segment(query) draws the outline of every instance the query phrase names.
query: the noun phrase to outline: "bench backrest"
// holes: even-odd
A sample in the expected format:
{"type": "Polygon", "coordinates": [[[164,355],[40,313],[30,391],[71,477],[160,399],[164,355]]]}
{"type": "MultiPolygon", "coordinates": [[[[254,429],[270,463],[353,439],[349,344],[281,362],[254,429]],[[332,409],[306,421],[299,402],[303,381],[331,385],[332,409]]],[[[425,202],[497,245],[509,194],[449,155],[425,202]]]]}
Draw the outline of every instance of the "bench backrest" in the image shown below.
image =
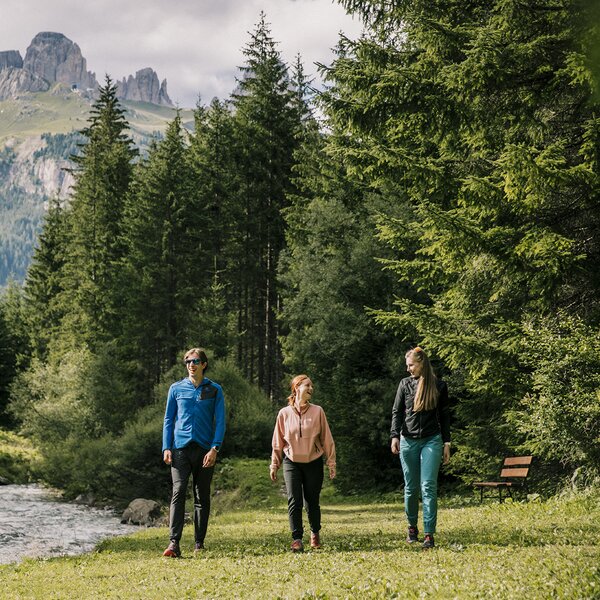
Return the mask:
{"type": "Polygon", "coordinates": [[[508,457],[504,459],[503,466],[500,475],[502,478],[515,479],[523,479],[527,477],[534,456],[521,456],[519,457],[508,457]]]}

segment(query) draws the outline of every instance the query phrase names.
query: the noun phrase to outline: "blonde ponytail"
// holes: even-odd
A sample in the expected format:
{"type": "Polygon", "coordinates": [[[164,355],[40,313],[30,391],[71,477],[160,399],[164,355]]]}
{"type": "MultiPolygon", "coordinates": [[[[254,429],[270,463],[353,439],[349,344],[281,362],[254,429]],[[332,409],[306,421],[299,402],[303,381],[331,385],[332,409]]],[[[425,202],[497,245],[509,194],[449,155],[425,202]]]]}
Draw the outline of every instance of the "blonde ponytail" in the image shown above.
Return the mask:
{"type": "Polygon", "coordinates": [[[436,383],[437,379],[432,367],[429,359],[423,349],[417,346],[417,347],[407,352],[405,356],[406,359],[410,358],[416,362],[422,363],[421,375],[418,382],[413,405],[413,411],[416,412],[432,410],[436,408],[438,403],[439,393],[436,383]]]}

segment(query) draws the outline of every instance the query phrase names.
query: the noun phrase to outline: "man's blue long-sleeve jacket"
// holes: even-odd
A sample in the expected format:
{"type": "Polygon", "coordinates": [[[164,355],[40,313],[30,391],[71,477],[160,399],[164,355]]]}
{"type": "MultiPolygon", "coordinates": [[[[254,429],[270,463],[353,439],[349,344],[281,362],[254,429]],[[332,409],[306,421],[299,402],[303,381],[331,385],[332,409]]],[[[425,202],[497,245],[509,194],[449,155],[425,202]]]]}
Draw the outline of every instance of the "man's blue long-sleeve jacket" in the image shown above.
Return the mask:
{"type": "Polygon", "coordinates": [[[182,448],[194,441],[207,450],[214,446],[220,449],[225,431],[225,404],[223,392],[220,385],[205,377],[197,388],[188,377],[171,385],[168,393],[163,428],[163,451],[182,448]]]}

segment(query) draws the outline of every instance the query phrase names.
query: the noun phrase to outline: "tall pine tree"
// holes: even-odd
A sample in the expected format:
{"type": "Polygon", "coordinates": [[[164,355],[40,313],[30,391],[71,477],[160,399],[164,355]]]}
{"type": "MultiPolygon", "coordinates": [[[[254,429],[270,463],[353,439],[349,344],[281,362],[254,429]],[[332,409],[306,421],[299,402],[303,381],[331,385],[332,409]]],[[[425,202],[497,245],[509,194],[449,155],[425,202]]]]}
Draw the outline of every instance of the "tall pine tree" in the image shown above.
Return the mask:
{"type": "Polygon", "coordinates": [[[280,296],[277,284],[277,265],[284,242],[284,222],[281,212],[286,204],[286,194],[291,187],[290,180],[298,116],[293,106],[288,71],[280,56],[263,13],[249,43],[244,50],[246,64],[241,68],[242,74],[232,101],[236,116],[238,140],[242,153],[240,160],[240,200],[243,213],[239,234],[242,253],[240,257],[236,284],[238,324],[237,360],[249,379],[256,382],[272,398],[279,389],[282,377],[280,348],[278,341],[278,325],[276,316],[280,306],[280,296]]]}
{"type": "Polygon", "coordinates": [[[175,363],[179,352],[186,343],[192,343],[190,331],[201,317],[198,311],[198,298],[203,294],[203,274],[207,267],[203,247],[206,237],[203,230],[204,213],[194,196],[185,136],[178,114],[169,125],[164,138],[150,149],[148,158],[139,165],[135,175],[133,189],[126,206],[123,229],[127,255],[123,262],[125,279],[128,283],[123,346],[135,357],[142,351],[145,358],[131,366],[143,388],[141,402],[149,401],[149,391],[163,373],[175,363]]]}
{"type": "Polygon", "coordinates": [[[287,247],[282,256],[280,271],[283,298],[282,321],[284,327],[283,346],[286,368],[291,371],[309,373],[315,385],[315,398],[326,409],[337,444],[340,468],[336,483],[344,492],[391,487],[400,477],[398,466],[389,451],[389,423],[391,407],[399,376],[404,373],[402,343],[376,325],[366,309],[388,309],[392,307],[394,284],[392,275],[381,270],[378,258],[391,254],[376,238],[376,225],[381,211],[393,211],[394,195],[373,192],[350,175],[336,153],[336,131],[325,136],[312,128],[312,134],[307,133],[299,151],[295,182],[297,189],[286,212],[287,228],[287,247]]]}
{"type": "Polygon", "coordinates": [[[85,141],[80,145],[81,153],[73,158],[76,164],[74,172],[75,181],[68,218],[69,236],[63,273],[61,301],[65,308],[62,330],[72,339],[92,346],[118,335],[120,328],[119,309],[122,293],[118,285],[118,266],[124,254],[124,247],[121,229],[124,205],[132,175],[133,161],[137,153],[128,131],[128,126],[117,98],[117,86],[107,77],[105,85],[99,88],[99,99],[94,103],[88,125],[82,132],[85,141]]]}
{"type": "Polygon", "coordinates": [[[195,128],[189,148],[190,164],[194,181],[193,198],[202,213],[202,258],[203,268],[201,310],[203,317],[201,329],[197,333],[197,338],[218,357],[224,357],[232,353],[235,346],[237,297],[236,292],[240,256],[243,255],[239,227],[244,221],[239,193],[240,177],[238,170],[241,153],[237,147],[235,131],[236,123],[229,103],[214,99],[208,107],[198,106],[195,115],[195,128]]]}
{"type": "Polygon", "coordinates": [[[30,308],[27,315],[33,355],[41,360],[47,359],[50,342],[56,334],[66,311],[60,301],[60,295],[63,290],[63,268],[66,258],[67,232],[67,218],[68,210],[59,198],[52,198],[50,203],[31,263],[28,270],[24,288],[25,297],[30,308]]]}

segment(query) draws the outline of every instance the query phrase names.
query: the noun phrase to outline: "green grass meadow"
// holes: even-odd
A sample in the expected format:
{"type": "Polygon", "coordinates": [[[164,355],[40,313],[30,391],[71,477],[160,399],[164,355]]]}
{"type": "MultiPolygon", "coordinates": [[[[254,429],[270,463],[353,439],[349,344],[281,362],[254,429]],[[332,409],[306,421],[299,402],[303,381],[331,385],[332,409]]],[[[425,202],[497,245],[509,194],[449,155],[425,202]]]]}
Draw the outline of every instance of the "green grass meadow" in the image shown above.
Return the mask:
{"type": "Polygon", "coordinates": [[[400,497],[385,502],[337,499],[329,485],[322,497],[324,548],[291,555],[285,502],[280,493],[280,484],[262,483],[235,496],[239,509],[217,498],[208,533],[206,550],[194,557],[192,526],[185,526],[181,559],[168,559],[160,556],[168,541],[167,528],[148,528],[130,537],[115,538],[102,542],[94,553],[73,557],[31,560],[0,567],[0,598],[138,598],[142,599],[215,598],[541,598],[600,598],[600,498],[597,492],[572,494],[539,502],[502,504],[489,500],[480,506],[473,498],[441,500],[436,549],[427,552],[404,543],[405,524],[400,497]],[[248,492],[255,493],[261,508],[248,508],[248,492]]]}

